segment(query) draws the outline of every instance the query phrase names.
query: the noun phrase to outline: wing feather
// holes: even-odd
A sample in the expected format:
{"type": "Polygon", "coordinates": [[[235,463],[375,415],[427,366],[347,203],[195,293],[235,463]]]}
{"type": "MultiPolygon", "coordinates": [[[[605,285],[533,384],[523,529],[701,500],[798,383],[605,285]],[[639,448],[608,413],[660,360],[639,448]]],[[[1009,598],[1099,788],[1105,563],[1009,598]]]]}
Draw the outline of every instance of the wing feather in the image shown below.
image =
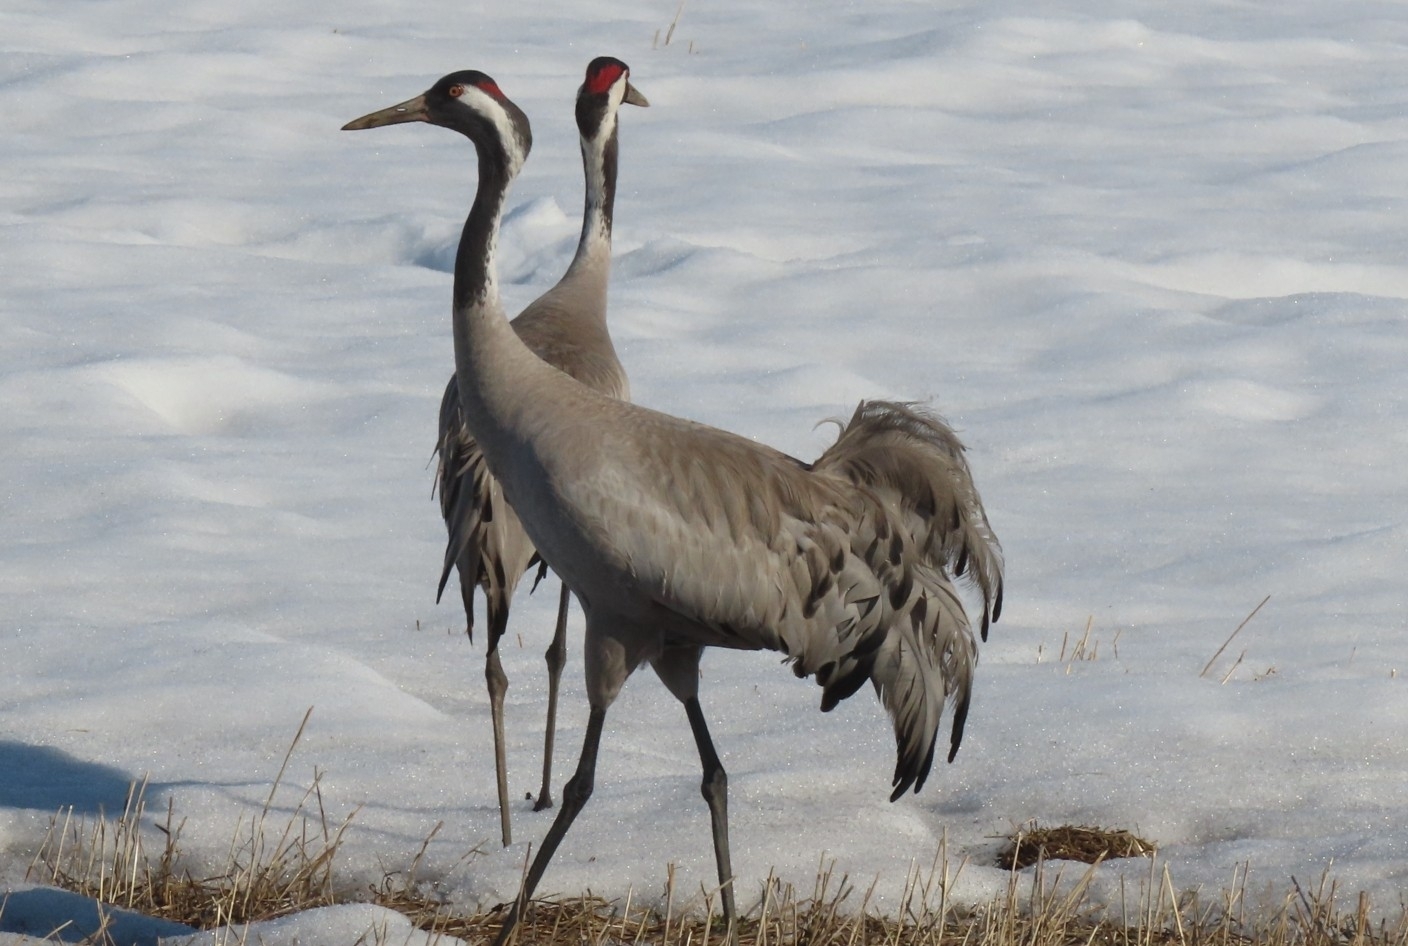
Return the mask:
{"type": "Polygon", "coordinates": [[[558,479],[576,509],[599,510],[599,522],[630,523],[608,537],[598,528],[583,533],[611,545],[597,553],[624,562],[643,596],[677,618],[665,643],[772,649],[786,654],[798,676],[813,676],[822,688],[821,709],[830,710],[870,680],[894,725],[897,753],[893,797],[922,785],[930,769],[944,707],[954,705],[949,758],[961,739],[977,653],[972,629],[952,581],[955,561],[965,552],[972,564],[968,573],[984,594],[984,619],[1001,586],[1001,557],[955,437],[936,420],[902,407],[861,408],[833,447],[813,466],[727,433],[671,420],[657,437],[646,424],[631,430],[629,443],[603,449],[618,456],[649,450],[639,463],[666,469],[670,490],[633,489],[618,463],[602,464],[603,479],[580,470],[558,479]]]}
{"type": "Polygon", "coordinates": [[[1002,612],[1003,562],[1000,546],[992,530],[966,459],[964,446],[948,424],[919,405],[878,401],[862,401],[834,444],[812,466],[817,471],[833,471],[853,481],[866,484],[900,508],[908,531],[920,542],[929,563],[955,577],[965,577],[982,595],[984,605],[981,626],[983,640],[1002,612]]]}

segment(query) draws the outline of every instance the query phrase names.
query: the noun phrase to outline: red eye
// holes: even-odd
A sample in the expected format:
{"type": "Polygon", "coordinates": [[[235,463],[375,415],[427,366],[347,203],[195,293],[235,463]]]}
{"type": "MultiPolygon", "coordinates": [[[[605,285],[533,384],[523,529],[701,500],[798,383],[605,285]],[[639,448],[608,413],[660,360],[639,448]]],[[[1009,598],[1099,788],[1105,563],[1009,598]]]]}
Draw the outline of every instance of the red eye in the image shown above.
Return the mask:
{"type": "Polygon", "coordinates": [[[450,87],[448,94],[453,97],[458,98],[464,94],[466,88],[461,84],[457,84],[450,87]]]}

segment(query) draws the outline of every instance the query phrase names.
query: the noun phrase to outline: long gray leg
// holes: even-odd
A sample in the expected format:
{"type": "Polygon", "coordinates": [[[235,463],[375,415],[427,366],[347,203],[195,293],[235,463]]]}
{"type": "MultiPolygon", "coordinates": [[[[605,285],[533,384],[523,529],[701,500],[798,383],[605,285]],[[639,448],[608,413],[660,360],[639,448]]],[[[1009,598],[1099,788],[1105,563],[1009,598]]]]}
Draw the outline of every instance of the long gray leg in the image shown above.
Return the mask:
{"type": "Polygon", "coordinates": [[[685,701],[685,708],[698,748],[703,769],[702,794],[710,809],[714,846],[728,941],[736,940],[736,912],[728,834],[727,801],[727,776],[713,744],[697,697],[691,697],[685,701]]]}
{"type": "Polygon", "coordinates": [[[504,717],[504,700],[508,682],[502,667],[498,649],[499,641],[506,626],[508,611],[506,607],[496,608],[490,605],[488,619],[488,652],[486,657],[485,674],[491,707],[497,786],[501,819],[502,842],[505,847],[511,846],[511,821],[507,774],[504,717]]]}
{"type": "Polygon", "coordinates": [[[562,671],[566,661],[566,628],[568,611],[571,595],[567,585],[563,582],[561,592],[557,621],[553,639],[545,655],[549,676],[548,704],[545,731],[545,741],[542,782],[540,792],[534,805],[534,811],[540,811],[553,807],[550,785],[554,746],[559,684],[562,671]]]}
{"type": "Polygon", "coordinates": [[[575,774],[564,787],[562,806],[544,839],[526,875],[520,892],[504,924],[495,940],[495,946],[503,946],[520,918],[521,912],[531,898],[550,860],[575,819],[590,797],[594,787],[594,774],[605,715],[605,707],[594,707],[590,710],[582,752],[575,774]]]}

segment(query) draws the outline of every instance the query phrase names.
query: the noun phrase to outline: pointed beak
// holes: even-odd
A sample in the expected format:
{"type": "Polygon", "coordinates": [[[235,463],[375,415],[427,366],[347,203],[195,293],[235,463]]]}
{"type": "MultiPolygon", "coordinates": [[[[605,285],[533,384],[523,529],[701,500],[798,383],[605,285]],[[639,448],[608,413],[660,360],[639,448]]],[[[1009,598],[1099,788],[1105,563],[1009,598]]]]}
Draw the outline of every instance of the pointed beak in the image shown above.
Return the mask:
{"type": "Polygon", "coordinates": [[[644,107],[648,107],[650,104],[644,95],[642,94],[627,80],[623,103],[644,107]]]}
{"type": "Polygon", "coordinates": [[[428,111],[425,95],[423,94],[410,100],[360,117],[342,126],[342,130],[360,130],[401,123],[429,120],[428,111]]]}

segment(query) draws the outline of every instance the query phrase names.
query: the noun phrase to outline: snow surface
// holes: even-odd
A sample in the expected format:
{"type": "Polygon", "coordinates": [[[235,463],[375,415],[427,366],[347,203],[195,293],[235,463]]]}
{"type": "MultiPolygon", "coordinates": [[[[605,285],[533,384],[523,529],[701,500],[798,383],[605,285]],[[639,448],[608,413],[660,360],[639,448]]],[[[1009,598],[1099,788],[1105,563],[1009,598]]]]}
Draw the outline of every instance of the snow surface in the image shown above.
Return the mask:
{"type": "MultiPolygon", "coordinates": [[[[1408,23],[1398,2],[847,2],[689,4],[666,47],[675,2],[388,5],[359,0],[73,3],[11,0],[0,13],[0,260],[0,601],[0,879],[17,889],[55,809],[119,812],[130,780],[149,776],[152,811],[174,805],[191,861],[220,863],[237,824],[259,811],[305,709],[315,708],[275,807],[286,814],[317,771],[334,822],[357,810],[344,847],[343,876],[367,884],[407,864],[438,821],[423,873],[461,905],[506,900],[551,815],[517,805],[514,847],[500,851],[480,642],[466,643],[456,596],[433,603],[443,541],[429,467],[438,398],[451,369],[448,268],[475,177],[468,143],[426,126],[340,134],[343,121],[409,97],[458,67],[487,70],[533,119],[537,142],[500,240],[507,303],[520,307],[558,278],[574,244],[582,190],[570,101],[592,55],[620,55],[653,107],[624,111],[612,326],[638,402],[736,430],[810,459],[862,396],[931,400],[961,430],[1008,562],[1008,608],[984,649],[964,750],[918,795],[887,803],[894,744],[879,706],[865,692],[823,717],[817,691],[764,654],[709,654],[702,701],[730,774],[734,862],[745,903],[771,869],[806,889],[823,857],[891,904],[911,865],[968,858],[954,895],[981,901],[1006,883],[991,863],[1001,837],[1030,820],[1128,827],[1156,841],[1177,885],[1222,889],[1249,863],[1249,891],[1269,903],[1325,870],[1393,915],[1408,889],[1408,506],[1408,236],[1408,23]],[[1271,597],[1204,676],[1203,667],[1257,602],[1271,597]],[[1069,658],[1088,625],[1087,661],[1069,658]]],[[[714,884],[697,758],[682,710],[645,670],[611,710],[595,794],[546,875],[542,892],[658,897],[670,862],[682,892],[714,884]]],[[[537,790],[546,645],[557,594],[555,583],[518,602],[506,648],[513,791],[537,790]]],[[[574,644],[557,757],[557,792],[574,762],[586,718],[574,644]]],[[[1138,861],[1101,867],[1101,885],[1148,873],[1138,861]]],[[[0,928],[26,930],[22,899],[12,898],[0,928]]]]}

